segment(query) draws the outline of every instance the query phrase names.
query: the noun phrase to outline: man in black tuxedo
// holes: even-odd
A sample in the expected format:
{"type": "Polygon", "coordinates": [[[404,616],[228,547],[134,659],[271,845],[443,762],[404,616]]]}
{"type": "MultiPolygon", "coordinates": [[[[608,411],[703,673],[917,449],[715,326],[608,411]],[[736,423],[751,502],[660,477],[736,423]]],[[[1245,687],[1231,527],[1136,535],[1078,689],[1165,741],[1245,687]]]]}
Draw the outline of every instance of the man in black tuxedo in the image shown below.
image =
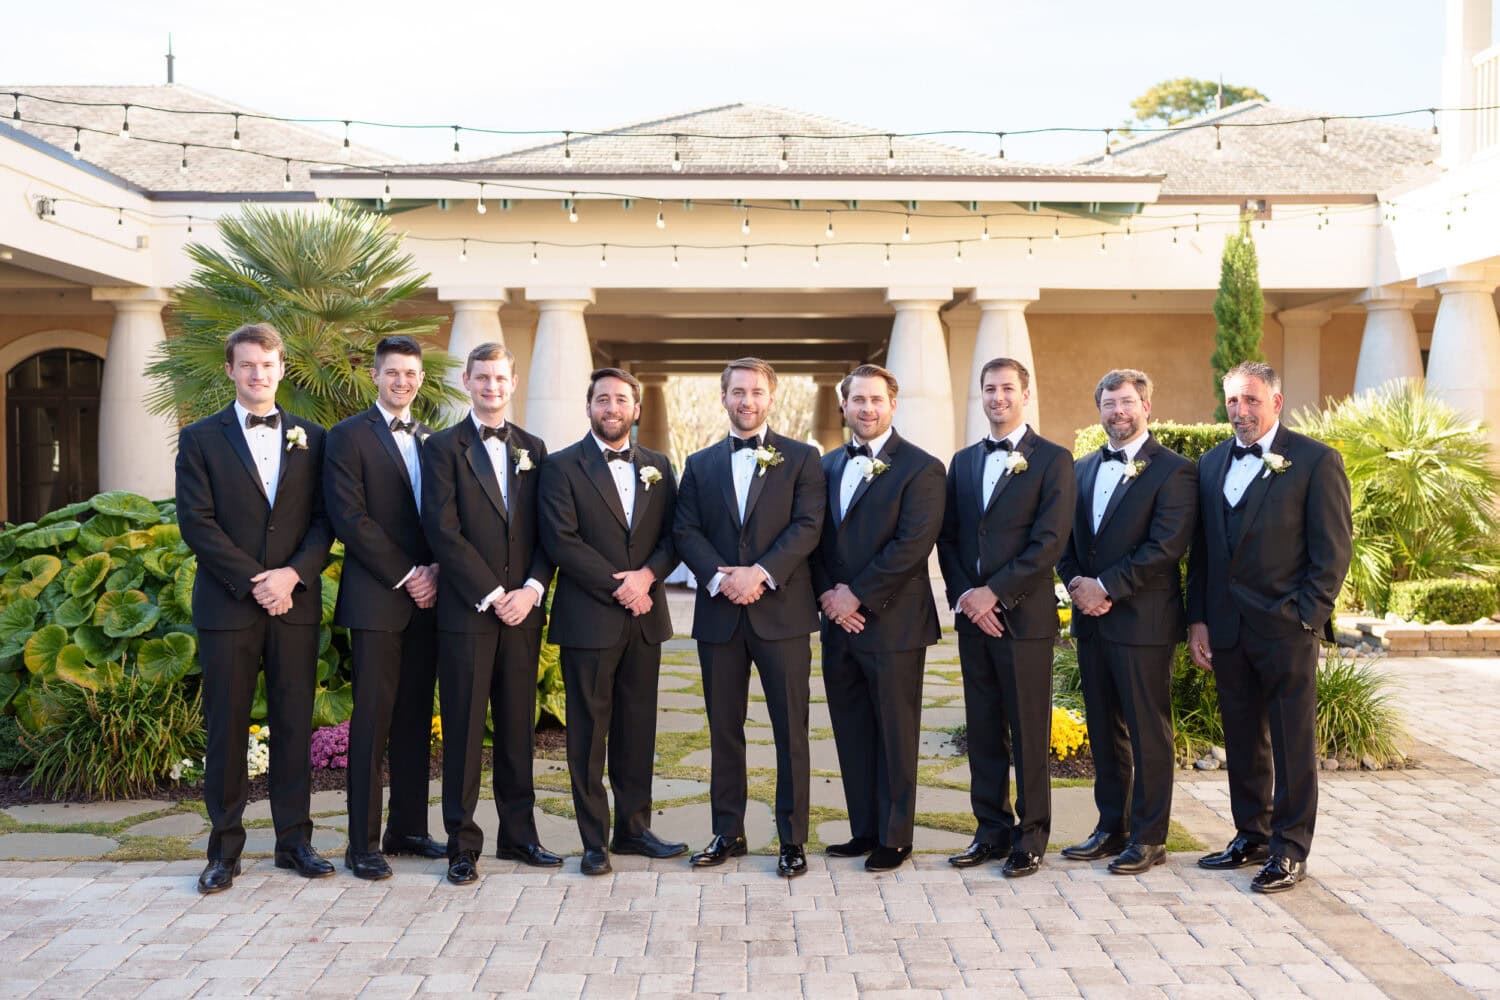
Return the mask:
{"type": "Polygon", "coordinates": [[[1199,462],[1200,515],[1189,559],[1187,581],[1188,643],[1195,665],[1214,673],[1221,706],[1235,836],[1224,850],[1199,859],[1201,867],[1224,870],[1266,860],[1251,887],[1260,892],[1288,891],[1305,877],[1317,808],[1316,675],[1321,637],[1333,642],[1332,611],[1352,555],[1350,487],[1339,452],[1279,424],[1282,401],[1279,375],[1264,362],[1246,362],[1232,368],[1223,378],[1225,404],[1235,437],[1208,451],[1199,462]]]}
{"type": "Polygon", "coordinates": [[[658,858],[674,857],[688,850],[685,843],[661,841],[649,828],[661,644],[673,634],[662,582],[677,563],[671,533],[676,497],[676,481],[668,457],[630,442],[631,429],[640,417],[641,384],[632,374],[613,367],[593,371],[585,398],[591,432],[580,441],[549,456],[542,467],[539,487],[541,542],[559,569],[549,631],[559,644],[567,698],[567,750],[575,810],[584,850],[581,872],[599,876],[612,870],[605,838],[610,826],[609,802],[602,782],[606,757],[615,800],[614,834],[608,851],[658,858]]]}
{"type": "Polygon", "coordinates": [[[988,437],[956,453],[947,471],[945,518],[937,547],[949,601],[955,610],[964,688],[971,775],[971,800],[978,825],[973,843],[949,862],[963,869],[1003,856],[1005,877],[1029,876],[1039,869],[1050,834],[1050,747],[1052,655],[1059,624],[1051,574],[1067,544],[1076,497],[1076,480],[1071,453],[1026,426],[1023,409],[1030,397],[1028,369],[1015,359],[997,358],[986,363],[981,372],[982,401],[990,427],[988,437]],[[1014,761],[1017,781],[1015,808],[1011,805],[1009,772],[1014,761]]]}
{"type": "Polygon", "coordinates": [[[378,398],[372,407],[330,428],[325,451],[324,493],[334,533],[346,545],[334,624],[350,630],[353,656],[354,707],[350,722],[347,785],[349,844],[344,863],[358,878],[380,880],[393,874],[383,854],[412,854],[429,858],[443,857],[447,850],[428,835],[427,797],[432,707],[436,675],[435,616],[438,571],[419,519],[421,442],[432,430],[414,419],[410,410],[424,378],[421,346],[413,337],[385,337],[377,345],[371,371],[378,398]],[[381,839],[382,760],[389,756],[390,810],[385,835],[381,839]]]}
{"type": "Polygon", "coordinates": [[[821,461],[829,500],[828,523],[811,564],[822,613],[823,675],[849,817],[851,840],[827,847],[833,857],[855,857],[866,854],[867,871],[894,870],[910,856],[913,842],[922,687],[927,647],[939,641],[940,630],[928,572],[928,560],[943,520],[943,469],[940,461],[903,438],[891,427],[900,386],[892,372],[868,363],[855,368],[840,384],[841,409],[852,434],[851,443],[828,452],[821,461]]]}
{"type": "Polygon", "coordinates": [[[543,600],[554,569],[537,540],[537,485],[546,444],[504,418],[517,380],[512,352],[499,343],[484,343],[470,351],[461,380],[473,403],[470,416],[430,437],[422,449],[422,524],[440,567],[437,604],[439,700],[444,739],[443,816],[448,837],[449,881],[459,885],[474,882],[484,834],[475,822],[487,706],[493,721],[494,797],[500,820],[497,857],[539,867],[559,867],[563,860],[540,844],[534,817],[535,798],[532,771],[537,670],[544,620],[543,600]]]}
{"type": "Polygon", "coordinates": [[[1174,771],[1171,689],[1174,647],[1186,637],[1179,565],[1191,539],[1197,512],[1196,466],[1158,443],[1148,430],[1152,384],[1145,372],[1119,368],[1104,375],[1094,396],[1109,443],[1075,462],[1079,488],[1070,541],[1057,567],[1074,604],[1071,631],[1076,640],[1089,739],[1096,771],[1094,795],[1099,815],[1095,831],[1084,842],[1062,849],[1065,858],[1090,861],[1119,854],[1108,869],[1115,874],[1140,874],[1165,861],[1174,771]]]}
{"type": "Polygon", "coordinates": [[[775,815],[780,846],[778,871],[788,878],[804,874],[809,802],[808,708],[810,667],[809,635],[818,625],[807,562],[823,527],[824,487],[816,449],[767,428],[777,386],[774,368],[758,358],[732,361],[721,374],[721,400],[732,424],[728,438],[690,455],[686,463],[673,524],[677,551],[698,580],[693,633],[698,645],[711,738],[711,797],[714,835],[708,846],[690,859],[696,867],[716,866],[747,851],[743,825],[747,791],[744,729],[751,661],[758,667],[772,724],[777,760],[775,815]]]}
{"type": "Polygon", "coordinates": [[[200,893],[216,893],[232,886],[246,837],[242,819],[248,796],[246,743],[258,673],[265,671],[270,747],[270,801],[276,833],[274,864],[313,879],[333,875],[334,868],[311,848],[309,744],[321,613],[321,573],[332,541],[319,481],[325,431],[276,407],[276,392],[283,373],[284,345],[278,333],[266,323],[236,329],[225,342],[226,372],[235,386],[235,401],[221,412],[191,424],[180,432],[176,465],[176,501],[181,535],[198,559],[192,608],[202,669],[202,697],[207,737],[203,796],[212,827],[207,849],[208,863],[197,883],[200,893]]]}

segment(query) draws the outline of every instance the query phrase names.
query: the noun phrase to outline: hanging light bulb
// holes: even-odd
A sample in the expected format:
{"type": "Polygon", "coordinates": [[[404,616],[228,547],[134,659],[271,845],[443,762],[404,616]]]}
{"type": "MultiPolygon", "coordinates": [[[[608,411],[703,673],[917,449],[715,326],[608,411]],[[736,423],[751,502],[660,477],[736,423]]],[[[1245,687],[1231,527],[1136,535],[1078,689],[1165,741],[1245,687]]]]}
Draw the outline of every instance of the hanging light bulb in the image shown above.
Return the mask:
{"type": "Polygon", "coordinates": [[[1130,224],[1127,222],[1124,233],[1124,240],[1129,242],[1132,238],[1132,230],[1130,224]]]}
{"type": "Polygon", "coordinates": [[[990,240],[990,232],[988,222],[988,218],[986,215],[983,222],[983,229],[981,237],[981,240],[986,241],[990,240]]]}
{"type": "Polygon", "coordinates": [[[997,159],[1001,160],[1005,160],[1004,140],[1005,136],[1005,132],[997,132],[997,159]]]}
{"type": "Polygon", "coordinates": [[[777,166],[778,172],[784,172],[789,168],[788,155],[787,136],[781,135],[781,151],[777,166]]]}
{"type": "Polygon", "coordinates": [[[1218,123],[1214,125],[1215,139],[1215,147],[1213,153],[1214,159],[1222,159],[1223,155],[1223,151],[1221,133],[1221,127],[1218,123]]]}
{"type": "Polygon", "coordinates": [[[1053,241],[1060,241],[1060,219],[1055,216],[1054,219],[1054,231],[1052,235],[1053,241]]]}
{"type": "Polygon", "coordinates": [[[578,220],[578,215],[576,203],[576,195],[566,202],[568,209],[568,219],[570,223],[576,223],[578,220]]]}
{"type": "Polygon", "coordinates": [[[539,263],[538,246],[537,242],[533,241],[530,258],[530,264],[535,265],[539,263]]]}
{"type": "Polygon", "coordinates": [[[572,166],[572,155],[570,145],[570,133],[565,131],[563,134],[564,138],[563,147],[563,165],[564,169],[570,169],[572,166]]]}
{"type": "Polygon", "coordinates": [[[1428,109],[1432,116],[1431,135],[1431,143],[1435,146],[1441,145],[1441,137],[1439,133],[1438,113],[1436,109],[1428,109]]]}
{"type": "Polygon", "coordinates": [[[242,149],[242,145],[240,131],[240,114],[234,114],[234,128],[231,140],[231,147],[236,150],[242,149]]]}
{"type": "Polygon", "coordinates": [[[348,119],[343,122],[344,127],[343,146],[344,149],[350,149],[350,140],[349,131],[351,123],[348,119]]]}
{"type": "Polygon", "coordinates": [[[460,144],[459,140],[460,126],[454,125],[452,128],[454,135],[454,140],[452,148],[452,156],[455,160],[459,158],[460,152],[460,144]]]}
{"type": "Polygon", "coordinates": [[[75,128],[75,140],[72,151],[75,157],[79,155],[82,151],[81,144],[81,128],[75,128]]]}
{"type": "Polygon", "coordinates": [[[909,214],[905,216],[905,221],[901,239],[905,242],[909,242],[911,238],[910,225],[910,216],[909,214]]]}
{"type": "Polygon", "coordinates": [[[123,106],[123,113],[122,124],[119,133],[119,137],[127,140],[131,138],[128,116],[130,108],[128,103],[123,106]]]}
{"type": "Polygon", "coordinates": [[[1194,213],[1194,217],[1195,221],[1194,226],[1194,232],[1201,232],[1201,222],[1199,213],[1194,213]]]}
{"type": "Polygon", "coordinates": [[[890,244],[884,244],[884,257],[883,264],[886,268],[891,266],[891,249],[890,244]]]}
{"type": "Polygon", "coordinates": [[[391,205],[392,199],[392,194],[389,179],[389,174],[385,172],[384,176],[385,180],[384,187],[384,200],[387,206],[391,205]]]}
{"type": "Polygon", "coordinates": [[[813,250],[814,248],[813,266],[820,269],[821,265],[820,249],[818,245],[814,245],[813,250]]]}
{"type": "Polygon", "coordinates": [[[962,241],[956,241],[955,248],[954,262],[960,265],[963,261],[962,248],[962,241]]]}
{"type": "Polygon", "coordinates": [[[180,145],[182,151],[179,170],[180,174],[186,175],[188,171],[188,161],[187,157],[188,147],[185,143],[180,145]]]}
{"type": "Polygon", "coordinates": [[[1033,242],[1031,237],[1028,237],[1026,243],[1026,258],[1029,260],[1034,258],[1033,242]]]}
{"type": "Polygon", "coordinates": [[[834,238],[834,227],[831,209],[827,213],[827,222],[825,232],[825,237],[830,239],[834,238]]]}
{"type": "Polygon", "coordinates": [[[476,203],[476,213],[480,215],[486,214],[488,209],[485,203],[485,186],[483,182],[479,183],[479,194],[476,203]]]}
{"type": "Polygon", "coordinates": [[[601,244],[601,254],[599,264],[600,268],[605,268],[608,266],[607,253],[607,244],[601,244]]]}
{"type": "Polygon", "coordinates": [[[740,231],[742,235],[747,235],[751,233],[749,208],[747,206],[744,210],[740,231]]]}
{"type": "Polygon", "coordinates": [[[1101,237],[1098,252],[1101,256],[1107,254],[1107,246],[1105,237],[1101,233],[1101,237]]]}
{"type": "Polygon", "coordinates": [[[1110,141],[1112,130],[1110,127],[1103,130],[1104,140],[1104,156],[1107,158],[1112,157],[1112,149],[1110,141]]]}
{"type": "Polygon", "coordinates": [[[12,116],[13,120],[21,120],[21,115],[19,107],[19,97],[21,96],[19,92],[12,92],[13,104],[13,112],[12,116]]]}
{"type": "Polygon", "coordinates": [[[1320,154],[1328,154],[1330,150],[1327,126],[1327,118],[1321,120],[1322,131],[1320,143],[1318,149],[1320,154]]]}
{"type": "Polygon", "coordinates": [[[666,226],[666,222],[664,216],[662,202],[658,200],[658,211],[656,215],[656,227],[663,230],[666,226]]]}
{"type": "Polygon", "coordinates": [[[188,214],[187,219],[187,223],[186,230],[189,235],[193,232],[193,216],[188,214]]]}
{"type": "Polygon", "coordinates": [[[123,207],[117,209],[117,227],[123,227],[123,207]]]}
{"type": "Polygon", "coordinates": [[[284,162],[284,172],[283,183],[284,189],[289,190],[292,185],[292,180],[290,170],[291,160],[287,158],[284,162]]]}
{"type": "Polygon", "coordinates": [[[680,136],[674,134],[673,138],[674,142],[673,160],[671,167],[674,172],[681,172],[683,168],[680,152],[680,136]]]}
{"type": "Polygon", "coordinates": [[[742,260],[741,265],[743,269],[749,269],[750,263],[748,253],[748,246],[742,246],[742,260]]]}
{"type": "Polygon", "coordinates": [[[680,267],[680,263],[677,246],[672,246],[672,266],[676,268],[680,267]]]}
{"type": "Polygon", "coordinates": [[[1173,227],[1172,230],[1172,240],[1171,240],[1173,248],[1177,248],[1179,244],[1178,232],[1177,227],[1173,227]]]}
{"type": "Polygon", "coordinates": [[[467,247],[467,239],[463,239],[461,242],[461,247],[458,259],[461,264],[466,264],[468,260],[467,247]]]}
{"type": "Polygon", "coordinates": [[[894,138],[892,135],[887,135],[888,145],[888,150],[887,169],[893,169],[895,165],[894,138]]]}

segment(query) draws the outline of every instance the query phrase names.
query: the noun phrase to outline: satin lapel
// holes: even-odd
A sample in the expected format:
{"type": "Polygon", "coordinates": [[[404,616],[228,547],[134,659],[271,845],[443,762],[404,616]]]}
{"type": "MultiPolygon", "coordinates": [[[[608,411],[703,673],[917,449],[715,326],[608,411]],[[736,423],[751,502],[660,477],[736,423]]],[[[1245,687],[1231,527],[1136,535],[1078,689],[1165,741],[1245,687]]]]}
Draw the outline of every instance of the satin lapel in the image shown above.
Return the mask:
{"type": "MultiPolygon", "coordinates": [[[[629,530],[633,531],[641,522],[644,510],[651,501],[652,492],[640,478],[641,469],[652,467],[642,459],[638,457],[632,465],[632,473],[635,478],[635,498],[629,521],[629,530]]],[[[657,485],[666,478],[664,473],[657,485]]]]}
{"type": "Polygon", "coordinates": [[[842,527],[842,516],[839,497],[842,487],[842,481],[849,458],[847,451],[840,446],[839,454],[835,460],[833,469],[826,483],[826,491],[828,499],[830,517],[835,527],[842,527]]]}
{"type": "Polygon", "coordinates": [[[1078,505],[1079,516],[1075,523],[1075,530],[1082,528],[1084,533],[1091,537],[1095,536],[1092,514],[1093,498],[1098,475],[1102,465],[1101,454],[1096,451],[1087,457],[1083,473],[1079,478],[1079,496],[1084,501],[1078,505]]]}
{"type": "MultiPolygon", "coordinates": [[[[1238,552],[1240,542],[1253,526],[1265,498],[1280,474],[1270,471],[1269,467],[1264,467],[1247,488],[1242,516],[1240,537],[1234,540],[1238,552]]],[[[1276,435],[1273,439],[1270,451],[1281,453],[1287,431],[1283,426],[1278,428],[1276,435]]]]}
{"type": "MultiPolygon", "coordinates": [[[[986,515],[994,505],[1000,496],[1008,487],[1017,474],[1013,473],[1006,473],[1001,476],[992,494],[986,503],[984,510],[986,515]]],[[[1029,462],[1035,447],[1035,433],[1028,427],[1019,443],[1014,450],[1024,456],[1029,462]]]]}
{"type": "Polygon", "coordinates": [[[501,517],[508,521],[508,514],[505,503],[500,492],[495,469],[489,455],[478,433],[473,430],[472,420],[467,432],[468,442],[465,453],[467,461],[479,484],[501,517]]]}
{"type": "Polygon", "coordinates": [[[305,454],[306,449],[288,449],[286,436],[292,425],[289,415],[285,411],[278,408],[281,416],[279,423],[281,434],[279,445],[281,452],[278,465],[277,486],[279,497],[282,484],[286,477],[294,455],[305,454]]]}
{"type": "Polygon", "coordinates": [[[739,506],[734,484],[733,463],[733,451],[727,435],[714,454],[716,465],[712,476],[719,481],[727,505],[737,530],[743,530],[743,521],[739,513],[739,506]]]}
{"type": "MultiPolygon", "coordinates": [[[[1139,474],[1133,478],[1122,477],[1108,500],[1100,521],[1099,529],[1101,533],[1111,517],[1121,503],[1122,499],[1133,483],[1138,479],[1140,475],[1144,475],[1155,453],[1155,440],[1149,437],[1137,454],[1137,460],[1142,460],[1146,463],[1139,474]]],[[[1092,485],[1089,495],[1092,499],[1092,485]]]]}
{"type": "Polygon", "coordinates": [[[236,414],[232,404],[221,416],[221,428],[231,448],[238,457],[254,485],[264,500],[269,501],[244,434],[236,418],[236,414]]]}
{"type": "MultiPolygon", "coordinates": [[[[868,475],[862,478],[851,498],[845,512],[845,519],[868,490],[877,477],[873,475],[868,475]]],[[[872,458],[885,462],[888,466],[894,461],[894,454],[899,443],[899,435],[893,431],[879,454],[872,458]]]]}
{"type": "MultiPolygon", "coordinates": [[[[761,494],[764,489],[766,476],[773,474],[774,468],[768,467],[764,469],[757,468],[751,478],[747,496],[744,521],[748,521],[761,494]]],[[[762,441],[765,446],[774,447],[778,439],[768,428],[762,441]]]]}
{"type": "MultiPolygon", "coordinates": [[[[590,435],[583,440],[580,447],[580,461],[590,481],[597,491],[605,504],[622,528],[628,528],[615,483],[602,454],[590,435]]],[[[636,506],[640,507],[640,499],[638,495],[636,506]]]]}
{"type": "Polygon", "coordinates": [[[1224,483],[1229,462],[1229,447],[1225,447],[1216,455],[1212,450],[1200,465],[1201,482],[1213,483],[1212,502],[1206,505],[1211,509],[1200,511],[1200,516],[1204,517],[1207,525],[1213,528],[1220,546],[1227,550],[1228,543],[1225,513],[1224,483]]]}
{"type": "Polygon", "coordinates": [[[409,490],[415,491],[406,463],[394,438],[394,434],[384,420],[383,415],[377,408],[372,407],[369,412],[369,419],[375,436],[394,463],[409,490]]]}

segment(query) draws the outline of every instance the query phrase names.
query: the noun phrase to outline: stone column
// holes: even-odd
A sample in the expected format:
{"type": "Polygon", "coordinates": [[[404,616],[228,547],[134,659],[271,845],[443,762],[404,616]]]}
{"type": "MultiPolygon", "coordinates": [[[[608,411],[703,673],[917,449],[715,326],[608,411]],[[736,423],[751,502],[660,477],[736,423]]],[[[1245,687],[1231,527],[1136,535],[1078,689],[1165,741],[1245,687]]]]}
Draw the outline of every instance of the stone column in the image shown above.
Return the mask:
{"type": "Polygon", "coordinates": [[[1426,274],[1419,279],[1419,287],[1435,287],[1440,295],[1429,355],[1426,384],[1429,391],[1473,419],[1486,423],[1494,461],[1500,465],[1500,385],[1495,376],[1500,370],[1500,320],[1497,316],[1493,294],[1500,281],[1500,268],[1471,263],[1426,274]]]}
{"type": "Polygon", "coordinates": [[[99,415],[98,467],[100,490],[127,490],[155,500],[174,496],[174,463],[178,426],[173,417],[148,414],[142,398],[147,385],[144,370],[166,337],[161,310],[170,302],[169,292],[160,288],[94,288],[93,300],[112,302],[115,311],[102,378],[99,415]]]}
{"type": "Polygon", "coordinates": [[[592,288],[570,288],[527,288],[525,297],[539,308],[539,313],[528,380],[527,429],[543,438],[550,449],[558,449],[576,441],[589,429],[584,397],[589,373],[593,370],[592,357],[583,311],[595,301],[592,288]]]}
{"type": "Polygon", "coordinates": [[[1281,371],[1284,415],[1289,418],[1304,407],[1321,408],[1321,344],[1322,328],[1331,316],[1331,310],[1315,307],[1303,307],[1279,312],[1275,315],[1283,330],[1283,358],[1281,371]]]}
{"type": "Polygon", "coordinates": [[[980,287],[973,292],[971,298],[980,308],[980,321],[971,363],[965,414],[965,443],[972,443],[988,433],[989,425],[983,406],[980,376],[985,363],[997,357],[1007,357],[1022,363],[1031,374],[1031,397],[1024,410],[1026,422],[1035,430],[1040,431],[1039,384],[1024,310],[1040,296],[1037,288],[1000,288],[980,287]]]}
{"type": "MultiPolygon", "coordinates": [[[[817,376],[815,380],[816,388],[813,428],[814,436],[820,448],[825,452],[843,444],[845,440],[843,417],[839,405],[838,383],[842,380],[837,376],[817,376]]],[[[904,405],[904,389],[901,398],[900,405],[904,405]]]]}
{"type": "Polygon", "coordinates": [[[1404,378],[1420,380],[1424,377],[1418,337],[1412,312],[1417,302],[1432,298],[1431,290],[1399,286],[1386,286],[1369,289],[1356,300],[1366,307],[1366,321],[1361,341],[1353,389],[1356,394],[1377,388],[1391,381],[1404,378]]]}
{"type": "MultiPolygon", "coordinates": [[[[450,383],[461,393],[465,393],[460,378],[463,366],[469,352],[480,344],[488,342],[506,343],[499,313],[500,308],[508,302],[508,294],[504,288],[497,286],[438,287],[438,300],[450,303],[454,314],[447,351],[457,363],[450,376],[450,383]]],[[[447,414],[450,423],[462,418],[469,410],[468,402],[461,402],[454,405],[447,414]]],[[[509,417],[520,423],[520,418],[514,413],[514,400],[509,417]]],[[[518,362],[517,368],[524,373],[518,362]]]]}
{"type": "Polygon", "coordinates": [[[976,343],[981,312],[970,301],[944,311],[941,315],[947,334],[949,365],[954,406],[954,426],[959,436],[955,449],[971,442],[966,433],[970,403],[969,378],[976,343]]]}
{"type": "Polygon", "coordinates": [[[665,393],[666,376],[660,375],[639,376],[642,383],[641,416],[637,426],[636,441],[643,446],[667,454],[670,444],[670,424],[665,393]]]}
{"type": "Polygon", "coordinates": [[[939,311],[953,297],[951,288],[890,288],[885,299],[896,310],[885,365],[895,374],[900,385],[894,424],[901,435],[946,462],[954,451],[954,415],[947,346],[939,311]]]}

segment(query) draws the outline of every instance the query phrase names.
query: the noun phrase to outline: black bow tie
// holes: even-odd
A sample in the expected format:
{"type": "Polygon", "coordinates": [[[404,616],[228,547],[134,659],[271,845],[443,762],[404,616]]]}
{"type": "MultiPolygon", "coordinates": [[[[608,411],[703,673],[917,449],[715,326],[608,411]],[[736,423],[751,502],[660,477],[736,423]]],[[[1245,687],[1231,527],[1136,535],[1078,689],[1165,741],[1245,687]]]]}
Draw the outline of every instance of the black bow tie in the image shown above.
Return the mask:
{"type": "Polygon", "coordinates": [[[1111,449],[1107,445],[1101,447],[1102,461],[1106,462],[1115,461],[1122,463],[1126,463],[1126,453],[1122,450],[1111,449]]]}
{"type": "Polygon", "coordinates": [[[414,419],[403,421],[398,417],[393,417],[390,422],[389,426],[392,433],[396,433],[405,432],[409,434],[414,434],[415,428],[415,423],[414,419]]]}
{"type": "Polygon", "coordinates": [[[628,447],[617,451],[608,449],[603,449],[603,456],[607,462],[618,461],[629,463],[632,461],[632,450],[628,447]]]}
{"type": "Polygon", "coordinates": [[[873,457],[868,443],[855,444],[851,442],[844,445],[845,449],[850,459],[860,456],[871,458],[873,457]]]}
{"type": "Polygon", "coordinates": [[[497,439],[502,443],[507,442],[509,433],[509,425],[504,425],[497,427],[481,426],[481,441],[487,440],[491,438],[497,439]]]}
{"type": "Polygon", "coordinates": [[[1014,447],[1010,439],[1004,439],[997,441],[988,437],[983,440],[986,455],[998,450],[1010,452],[1014,447]]]}
{"type": "Polygon", "coordinates": [[[250,429],[260,425],[263,425],[271,429],[276,429],[279,425],[279,413],[274,412],[265,416],[258,416],[254,414],[246,414],[245,425],[246,429],[250,429]]]}
{"type": "Polygon", "coordinates": [[[1242,447],[1238,445],[1232,445],[1231,450],[1232,460],[1238,460],[1247,456],[1252,455],[1258,458],[1262,457],[1262,449],[1259,442],[1246,447],[1242,447]]]}
{"type": "Polygon", "coordinates": [[[734,435],[730,435],[730,440],[732,448],[732,452],[737,452],[743,449],[757,449],[760,445],[759,437],[743,438],[734,435]]]}

